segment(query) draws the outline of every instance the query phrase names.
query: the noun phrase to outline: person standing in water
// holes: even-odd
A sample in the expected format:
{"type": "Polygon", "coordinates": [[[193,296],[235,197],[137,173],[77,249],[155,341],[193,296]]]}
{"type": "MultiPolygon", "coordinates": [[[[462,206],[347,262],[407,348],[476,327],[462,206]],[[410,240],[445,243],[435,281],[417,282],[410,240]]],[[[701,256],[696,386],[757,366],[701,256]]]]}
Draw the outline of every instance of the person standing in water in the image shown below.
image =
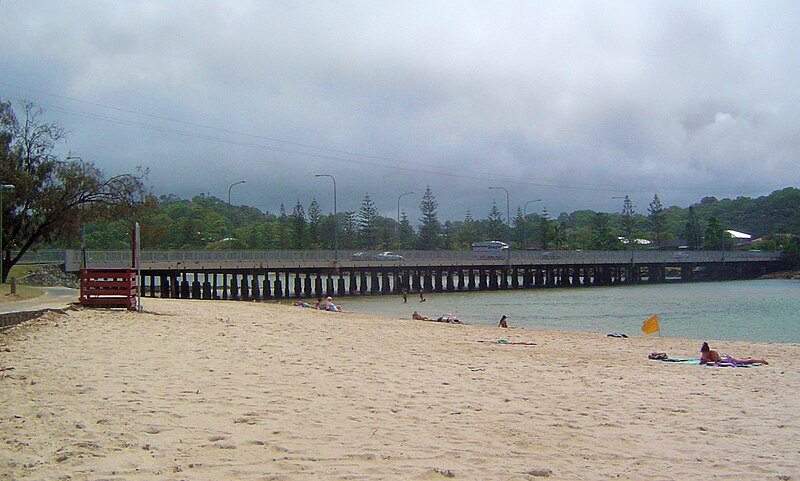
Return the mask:
{"type": "Polygon", "coordinates": [[[503,328],[507,328],[508,327],[507,322],[507,316],[505,315],[503,315],[500,320],[498,326],[499,327],[503,328]]]}

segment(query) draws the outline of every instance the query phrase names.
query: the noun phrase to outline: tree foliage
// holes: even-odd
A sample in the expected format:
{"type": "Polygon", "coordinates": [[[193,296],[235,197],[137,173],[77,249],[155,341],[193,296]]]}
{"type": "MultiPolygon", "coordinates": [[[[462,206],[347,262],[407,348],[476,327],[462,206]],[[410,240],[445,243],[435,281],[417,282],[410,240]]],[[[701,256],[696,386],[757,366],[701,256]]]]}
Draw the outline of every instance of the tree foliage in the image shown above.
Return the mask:
{"type": "Polygon", "coordinates": [[[2,190],[3,200],[2,224],[3,244],[1,277],[4,283],[9,270],[28,250],[56,242],[65,242],[76,236],[83,222],[99,219],[127,218],[131,221],[146,197],[142,180],[146,173],[141,171],[138,175],[124,174],[107,178],[94,164],[77,157],[70,157],[61,162],[53,153],[54,146],[66,140],[66,130],[54,123],[47,123],[42,120],[42,109],[30,103],[23,103],[22,117],[19,121],[10,102],[0,100],[0,181],[15,187],[2,190]],[[12,258],[10,249],[15,249],[16,253],[12,258]]]}

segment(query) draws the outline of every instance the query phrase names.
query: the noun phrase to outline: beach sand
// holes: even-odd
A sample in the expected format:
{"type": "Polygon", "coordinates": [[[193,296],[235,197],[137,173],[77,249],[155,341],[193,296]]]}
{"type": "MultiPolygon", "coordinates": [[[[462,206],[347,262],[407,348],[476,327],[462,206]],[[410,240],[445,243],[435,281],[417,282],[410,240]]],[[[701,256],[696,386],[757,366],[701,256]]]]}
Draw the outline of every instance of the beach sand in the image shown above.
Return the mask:
{"type": "Polygon", "coordinates": [[[141,479],[208,480],[436,480],[441,479],[512,480],[552,479],[573,480],[800,479],[800,344],[708,341],[723,353],[766,357],[771,365],[746,368],[721,368],[650,361],[647,354],[659,350],[676,357],[697,357],[700,340],[634,336],[623,340],[598,334],[454,325],[343,313],[331,313],[284,305],[261,303],[144,299],[145,312],[77,308],[64,315],[53,313],[0,334],[0,479],[137,480],[141,479]],[[502,338],[536,345],[482,343],[502,338]]]}

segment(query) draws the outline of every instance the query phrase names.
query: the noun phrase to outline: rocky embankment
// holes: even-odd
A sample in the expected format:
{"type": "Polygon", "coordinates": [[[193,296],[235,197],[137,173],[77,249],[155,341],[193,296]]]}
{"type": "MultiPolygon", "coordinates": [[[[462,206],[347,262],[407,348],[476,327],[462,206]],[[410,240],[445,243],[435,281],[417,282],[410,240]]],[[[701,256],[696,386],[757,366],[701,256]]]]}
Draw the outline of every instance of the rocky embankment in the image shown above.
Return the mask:
{"type": "Polygon", "coordinates": [[[44,265],[34,267],[27,272],[24,276],[17,278],[17,283],[37,286],[60,287],[79,288],[79,280],[77,275],[63,272],[59,266],[44,265]]]}
{"type": "Polygon", "coordinates": [[[800,270],[789,270],[785,271],[780,271],[767,274],[760,277],[763,279],[789,279],[800,280],[800,270]]]}

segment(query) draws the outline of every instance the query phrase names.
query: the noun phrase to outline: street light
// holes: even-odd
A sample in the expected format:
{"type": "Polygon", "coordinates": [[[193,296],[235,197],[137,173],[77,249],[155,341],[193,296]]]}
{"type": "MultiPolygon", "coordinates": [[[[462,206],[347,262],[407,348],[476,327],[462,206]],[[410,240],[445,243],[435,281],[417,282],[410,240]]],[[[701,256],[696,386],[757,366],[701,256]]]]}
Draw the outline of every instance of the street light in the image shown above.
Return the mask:
{"type": "Polygon", "coordinates": [[[241,180],[230,185],[228,191],[228,203],[230,206],[231,202],[231,190],[233,186],[240,184],[246,183],[246,181],[245,180],[241,180]]]}
{"type": "Polygon", "coordinates": [[[338,232],[337,223],[337,200],[336,185],[336,181],[333,175],[327,174],[315,174],[315,177],[328,177],[332,179],[333,183],[334,214],[333,218],[334,224],[334,244],[335,258],[335,262],[338,262],[338,249],[337,230],[338,232]]]}
{"type": "MultiPolygon", "coordinates": [[[[524,204],[523,211],[523,218],[525,222],[526,228],[527,226],[527,206],[532,203],[542,201],[542,199],[537,199],[528,201],[524,204]]],[[[526,229],[526,235],[527,233],[527,227],[526,229]]],[[[526,236],[525,235],[527,241],[527,234],[526,236]]]]}
{"type": "Polygon", "coordinates": [[[399,235],[400,217],[400,201],[402,197],[415,194],[415,192],[407,192],[398,196],[397,205],[397,223],[396,232],[398,249],[399,251],[401,247],[401,243],[399,235]]]}
{"type": "Polygon", "coordinates": [[[13,189],[16,187],[12,184],[0,184],[0,278],[1,276],[0,283],[5,283],[5,273],[4,269],[5,265],[5,254],[3,248],[2,238],[3,234],[3,207],[2,203],[3,195],[2,196],[4,189],[13,189]]]}
{"type": "Polygon", "coordinates": [[[510,217],[510,197],[509,192],[506,188],[502,187],[491,187],[490,185],[489,190],[501,190],[505,191],[507,202],[507,227],[508,247],[507,251],[508,257],[508,261],[510,264],[511,250],[511,240],[510,217]]]}

